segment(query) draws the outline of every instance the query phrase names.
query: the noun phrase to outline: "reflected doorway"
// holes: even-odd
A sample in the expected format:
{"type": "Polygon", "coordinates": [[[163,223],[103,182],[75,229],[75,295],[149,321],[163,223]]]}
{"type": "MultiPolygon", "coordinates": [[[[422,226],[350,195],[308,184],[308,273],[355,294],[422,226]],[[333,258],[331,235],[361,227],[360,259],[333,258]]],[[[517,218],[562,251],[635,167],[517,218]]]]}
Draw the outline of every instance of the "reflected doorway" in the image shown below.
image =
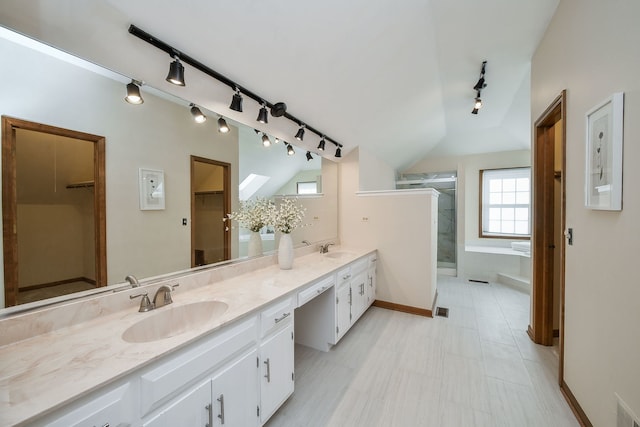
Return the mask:
{"type": "Polygon", "coordinates": [[[191,266],[195,267],[230,260],[230,232],[223,221],[224,216],[230,212],[230,164],[191,155],[191,266]]]}
{"type": "Polygon", "coordinates": [[[2,150],[4,287],[5,307],[50,298],[106,285],[106,225],[105,216],[104,153],[105,141],[104,137],[2,116],[2,150]]]}

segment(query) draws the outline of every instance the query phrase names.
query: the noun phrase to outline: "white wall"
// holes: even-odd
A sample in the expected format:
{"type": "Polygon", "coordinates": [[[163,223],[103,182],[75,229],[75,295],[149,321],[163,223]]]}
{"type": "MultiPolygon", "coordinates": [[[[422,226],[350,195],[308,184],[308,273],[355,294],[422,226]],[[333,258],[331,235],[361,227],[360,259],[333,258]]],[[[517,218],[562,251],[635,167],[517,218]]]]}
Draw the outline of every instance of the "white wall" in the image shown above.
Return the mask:
{"type": "Polygon", "coordinates": [[[521,274],[520,260],[519,256],[474,253],[465,251],[465,245],[498,246],[509,246],[511,240],[483,238],[479,238],[479,171],[483,169],[490,169],[531,166],[530,150],[520,150],[463,156],[443,157],[426,157],[403,172],[404,173],[444,172],[456,170],[458,174],[457,191],[457,262],[458,276],[468,278],[495,281],[499,272],[517,275],[521,274]]]}
{"type": "Polygon", "coordinates": [[[363,191],[390,190],[395,190],[395,170],[388,165],[383,161],[361,146],[358,150],[359,162],[359,180],[360,184],[359,189],[363,191]]]}
{"type": "Polygon", "coordinates": [[[0,68],[0,114],[104,136],[106,140],[107,263],[109,283],[122,282],[126,274],[134,274],[141,278],[190,267],[190,226],[182,226],[182,218],[190,219],[190,154],[230,163],[232,168],[232,200],[237,200],[238,143],[236,127],[227,135],[217,133],[215,120],[209,120],[201,125],[195,125],[187,108],[151,95],[143,89],[144,104],[135,106],[124,102],[125,88],[123,84],[0,39],[0,52],[4,58],[11,58],[11,66],[0,68]],[[162,211],[143,211],[139,210],[138,175],[139,168],[159,169],[165,171],[166,209],[162,211]]]}
{"type": "Polygon", "coordinates": [[[339,163],[340,179],[339,218],[341,243],[348,247],[374,248],[378,249],[379,259],[377,270],[377,300],[428,310],[432,309],[436,290],[437,230],[437,192],[426,190],[420,192],[400,191],[363,195],[356,194],[362,185],[360,181],[360,166],[357,148],[339,163]]]}
{"type": "Polygon", "coordinates": [[[566,224],[574,229],[574,245],[566,247],[565,298],[565,381],[594,426],[608,427],[616,424],[616,402],[614,393],[618,393],[636,414],[640,416],[640,331],[640,282],[638,278],[638,242],[640,238],[640,194],[637,189],[640,178],[640,144],[640,91],[638,47],[640,43],[640,2],[633,0],[602,1],[598,0],[562,0],[550,25],[533,58],[532,65],[532,121],[536,120],[563,89],[567,89],[566,152],[566,224]],[[616,91],[625,91],[623,210],[619,212],[594,211],[584,208],[585,144],[585,112],[616,91]]]}

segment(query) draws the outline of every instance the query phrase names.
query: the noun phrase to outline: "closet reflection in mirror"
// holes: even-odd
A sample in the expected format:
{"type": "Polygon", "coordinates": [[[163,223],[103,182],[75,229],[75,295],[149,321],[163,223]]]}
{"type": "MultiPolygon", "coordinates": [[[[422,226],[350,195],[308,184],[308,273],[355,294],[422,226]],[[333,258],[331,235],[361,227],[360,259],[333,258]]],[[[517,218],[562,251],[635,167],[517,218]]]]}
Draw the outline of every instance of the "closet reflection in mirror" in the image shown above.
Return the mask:
{"type": "MultiPolygon", "coordinates": [[[[292,236],[295,244],[335,238],[337,234],[337,166],[332,162],[318,159],[307,162],[304,150],[296,147],[297,155],[287,156],[282,143],[266,148],[252,128],[227,120],[231,131],[223,135],[217,131],[217,115],[201,106],[209,121],[196,124],[189,111],[189,102],[145,86],[141,89],[145,104],[133,105],[124,101],[125,87],[131,80],[59,52],[42,53],[50,47],[29,48],[15,35],[11,40],[0,37],[0,53],[11,60],[11,67],[4,67],[0,81],[0,111],[7,116],[104,137],[105,153],[105,240],[104,280],[95,279],[98,284],[121,286],[125,276],[133,274],[140,280],[187,269],[197,264],[195,246],[204,245],[193,238],[191,225],[196,216],[191,210],[191,156],[212,160],[229,166],[228,211],[238,210],[240,197],[239,184],[251,175],[260,176],[261,185],[246,190],[242,197],[271,197],[282,192],[295,192],[296,182],[319,181],[323,195],[299,198],[307,208],[307,227],[297,230],[292,236]],[[165,210],[139,210],[138,172],[140,168],[165,171],[165,210]]],[[[239,237],[246,232],[233,226],[227,233],[228,245],[213,252],[208,260],[205,250],[204,263],[246,256],[246,245],[239,237]]],[[[10,290],[16,282],[5,270],[0,307],[12,306],[16,301],[10,290]]],[[[277,235],[272,246],[265,244],[265,253],[276,246],[277,235]]],[[[209,220],[211,224],[222,223],[222,217],[209,220]]],[[[7,30],[0,28],[0,36],[7,36],[7,30]]],[[[59,279],[42,279],[43,284],[59,279]]],[[[92,278],[83,273],[73,276],[92,278]]],[[[3,229],[11,228],[11,224],[4,224],[3,229]]]]}

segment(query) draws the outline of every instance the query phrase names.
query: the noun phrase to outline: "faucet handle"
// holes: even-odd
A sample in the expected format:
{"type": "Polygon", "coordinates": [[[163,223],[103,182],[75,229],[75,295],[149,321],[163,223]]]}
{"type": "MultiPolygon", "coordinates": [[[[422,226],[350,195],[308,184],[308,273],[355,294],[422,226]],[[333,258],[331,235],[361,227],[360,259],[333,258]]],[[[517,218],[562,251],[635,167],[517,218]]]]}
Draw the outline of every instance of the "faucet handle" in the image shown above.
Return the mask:
{"type": "Polygon", "coordinates": [[[139,312],[146,312],[151,310],[154,308],[148,296],[148,293],[140,293],[142,294],[133,295],[129,295],[130,299],[133,299],[138,297],[142,297],[140,305],[139,312]]]}

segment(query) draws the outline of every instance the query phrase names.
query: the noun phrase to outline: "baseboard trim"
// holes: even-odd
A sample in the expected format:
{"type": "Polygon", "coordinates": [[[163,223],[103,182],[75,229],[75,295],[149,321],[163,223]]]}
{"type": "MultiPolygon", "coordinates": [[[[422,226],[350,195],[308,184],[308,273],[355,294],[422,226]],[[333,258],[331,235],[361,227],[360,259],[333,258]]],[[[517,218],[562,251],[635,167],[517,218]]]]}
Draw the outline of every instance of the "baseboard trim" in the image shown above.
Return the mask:
{"type": "Polygon", "coordinates": [[[19,292],[23,292],[51,287],[62,285],[75,282],[85,282],[91,284],[95,286],[97,281],[84,277],[77,277],[75,278],[66,279],[47,283],[37,284],[19,288],[19,292]]]}
{"type": "Polygon", "coordinates": [[[593,427],[593,425],[588,418],[586,414],[571,391],[569,387],[563,379],[560,386],[560,389],[562,393],[580,424],[584,427],[593,427]]]}
{"type": "Polygon", "coordinates": [[[426,309],[410,306],[388,302],[379,300],[375,300],[372,305],[378,307],[386,309],[408,313],[422,316],[427,317],[433,317],[432,310],[426,309]]]}

